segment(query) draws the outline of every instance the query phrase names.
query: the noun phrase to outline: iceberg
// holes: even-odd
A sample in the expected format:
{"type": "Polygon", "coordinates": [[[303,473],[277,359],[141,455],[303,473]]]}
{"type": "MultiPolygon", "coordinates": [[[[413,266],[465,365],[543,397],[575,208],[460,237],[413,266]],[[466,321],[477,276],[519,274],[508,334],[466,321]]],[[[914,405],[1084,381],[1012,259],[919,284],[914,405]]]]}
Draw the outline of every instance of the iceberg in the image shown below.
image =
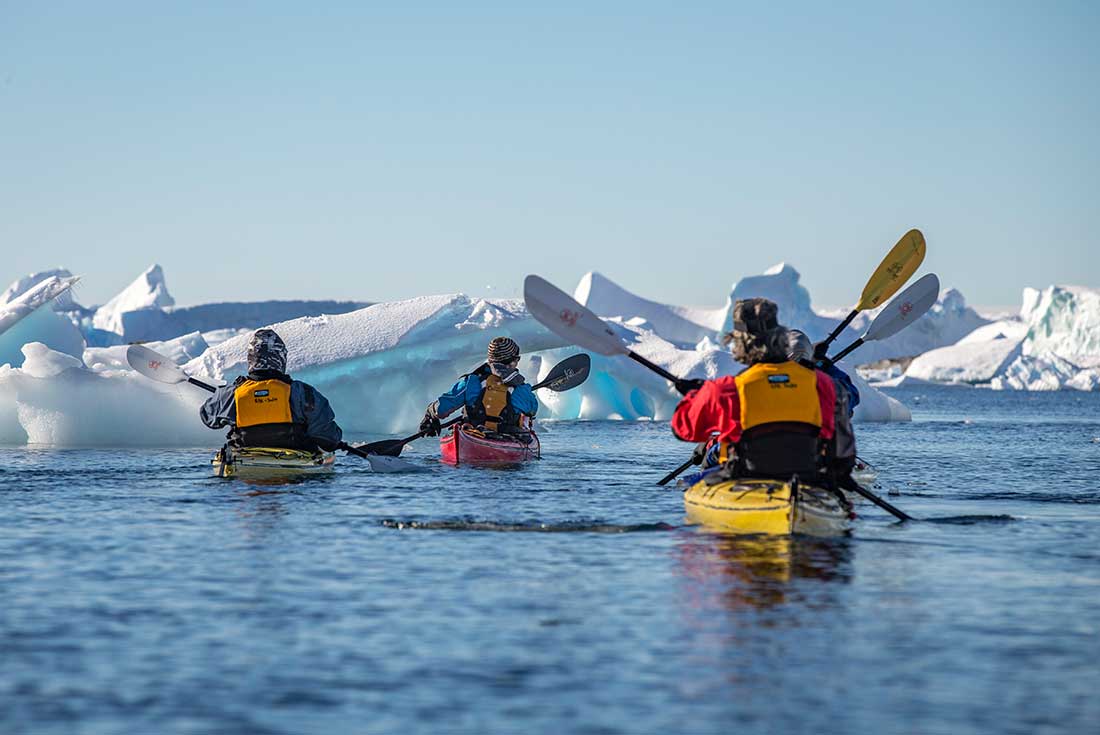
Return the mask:
{"type": "Polygon", "coordinates": [[[105,304],[97,309],[92,320],[92,325],[95,329],[122,335],[126,334],[122,315],[130,312],[174,305],[175,301],[169,293],[165,281],[163,271],[159,265],[154,264],[141,274],[128,286],[105,304]]]}
{"type": "Polygon", "coordinates": [[[179,307],[168,291],[164,274],[160,266],[153,264],[121,292],[101,307],[91,310],[79,310],[70,316],[82,329],[89,344],[100,347],[139,342],[164,341],[195,332],[203,333],[209,344],[221,342],[242,332],[304,316],[345,313],[368,306],[369,302],[318,300],[277,300],[254,302],[221,302],[179,307]],[[85,317],[83,312],[89,312],[91,317],[85,317]]]}
{"type": "Polygon", "coordinates": [[[22,346],[30,342],[40,342],[56,350],[71,356],[80,357],[84,349],[84,340],[78,329],[66,318],[54,312],[50,306],[70,292],[72,286],[80,279],[69,276],[50,275],[19,293],[12,301],[0,304],[0,364],[7,364],[17,367],[24,361],[22,346]]]}
{"type": "Polygon", "coordinates": [[[976,329],[952,346],[928,352],[914,359],[905,372],[905,378],[941,383],[978,385],[999,390],[1051,390],[1070,389],[1090,391],[1100,389],[1100,291],[1078,286],[1052,286],[1042,290],[1028,288],[1024,290],[1022,307],[1018,318],[1000,320],[976,329]]]}
{"type": "MultiPolygon", "coordinates": [[[[523,348],[522,370],[532,384],[544,377],[555,363],[579,351],[537,323],[519,299],[477,299],[459,293],[369,305],[346,313],[297,316],[271,324],[288,345],[290,374],[314,385],[329,398],[350,440],[365,434],[413,433],[426,406],[463,374],[483,363],[487,341],[498,335],[512,336],[523,348]]],[[[189,384],[161,385],[133,372],[125,362],[125,344],[113,344],[57,350],[37,339],[20,344],[19,365],[0,368],[0,442],[62,445],[217,446],[223,432],[207,430],[198,419],[197,410],[209,394],[189,384]]],[[[713,310],[667,306],[632,295],[598,274],[588,274],[578,287],[578,294],[600,310],[614,312],[607,321],[637,352],[678,375],[707,378],[734,373],[742,368],[716,341],[734,299],[713,310]]],[[[540,419],[668,420],[681,397],[669,383],[629,359],[592,355],[592,372],[587,382],[569,393],[540,392],[540,419]]],[[[198,378],[219,384],[245,372],[250,328],[232,326],[203,330],[229,313],[227,304],[188,308],[195,319],[174,321],[171,330],[186,325],[197,327],[174,338],[145,342],[198,378]]],[[[114,337],[119,341],[151,314],[171,315],[182,310],[165,304],[164,275],[154,266],[108,305],[99,324],[124,329],[114,337]]],[[[864,397],[855,417],[864,421],[908,421],[907,408],[853,376],[864,397]]],[[[808,294],[797,283],[797,271],[785,265],[756,282],[791,289],[800,300],[802,327],[814,325],[808,294]]],[[[833,324],[821,316],[821,329],[833,324]]]]}

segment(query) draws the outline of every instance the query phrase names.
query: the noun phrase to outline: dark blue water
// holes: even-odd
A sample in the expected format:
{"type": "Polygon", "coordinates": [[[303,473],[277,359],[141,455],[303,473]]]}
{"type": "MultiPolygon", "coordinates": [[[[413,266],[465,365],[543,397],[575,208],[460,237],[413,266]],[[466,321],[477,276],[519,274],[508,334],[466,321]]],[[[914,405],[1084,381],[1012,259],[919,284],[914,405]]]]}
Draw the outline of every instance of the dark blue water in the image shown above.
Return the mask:
{"type": "Polygon", "coordinates": [[[900,524],[868,505],[850,537],[830,540],[729,538],[684,526],[681,494],[652,484],[687,453],[663,425],[604,422],[545,424],[543,462],[517,470],[472,470],[438,467],[429,441],[408,455],[430,470],[419,474],[374,474],[349,457],[332,477],[289,486],[259,487],[210,477],[207,451],[0,449],[0,733],[777,733],[880,732],[885,733],[1096,732],[1100,716],[1100,394],[1020,394],[926,388],[893,392],[915,410],[913,424],[860,425],[861,453],[880,470],[878,491],[923,522],[900,524]]]}

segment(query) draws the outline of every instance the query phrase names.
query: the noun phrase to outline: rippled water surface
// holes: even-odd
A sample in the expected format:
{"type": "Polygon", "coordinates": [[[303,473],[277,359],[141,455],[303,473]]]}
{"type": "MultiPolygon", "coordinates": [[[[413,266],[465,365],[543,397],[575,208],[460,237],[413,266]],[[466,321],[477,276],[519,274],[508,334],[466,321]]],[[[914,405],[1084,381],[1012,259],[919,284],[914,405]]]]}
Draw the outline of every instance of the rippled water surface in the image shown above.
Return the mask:
{"type": "Polygon", "coordinates": [[[861,453],[880,470],[878,492],[924,522],[902,524],[866,505],[850,537],[830,540],[729,538],[686,527],[680,493],[653,484],[689,452],[662,424],[556,423],[543,426],[544,460],[513,471],[439,467],[430,439],[406,453],[423,472],[378,475],[354,458],[343,458],[333,476],[290,486],[261,487],[211,478],[207,450],[0,449],[0,733],[578,733],[881,732],[885,733],[1096,732],[1100,714],[1100,394],[1017,394],[937,388],[893,392],[915,410],[913,424],[860,425],[861,453]]]}

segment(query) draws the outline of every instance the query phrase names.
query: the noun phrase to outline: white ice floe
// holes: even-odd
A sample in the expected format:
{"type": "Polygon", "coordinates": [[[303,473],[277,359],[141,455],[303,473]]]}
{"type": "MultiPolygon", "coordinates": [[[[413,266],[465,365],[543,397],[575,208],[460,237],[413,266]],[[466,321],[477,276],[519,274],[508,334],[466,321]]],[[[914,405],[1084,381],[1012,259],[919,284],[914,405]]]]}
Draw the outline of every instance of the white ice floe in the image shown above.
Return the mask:
{"type": "Polygon", "coordinates": [[[22,368],[0,367],[0,444],[40,444],[60,446],[213,446],[220,442],[220,433],[206,429],[196,417],[201,399],[190,386],[169,386],[153,382],[132,371],[94,372],[83,367],[77,359],[49,349],[40,343],[31,343],[23,347],[25,358],[22,368]]]}
{"type": "Polygon", "coordinates": [[[84,348],[83,336],[70,320],[54,312],[51,306],[57,299],[63,297],[79,279],[74,277],[51,275],[31,286],[7,303],[0,304],[0,365],[7,364],[17,367],[24,361],[22,346],[30,342],[41,342],[53,349],[79,358],[84,348]]]}

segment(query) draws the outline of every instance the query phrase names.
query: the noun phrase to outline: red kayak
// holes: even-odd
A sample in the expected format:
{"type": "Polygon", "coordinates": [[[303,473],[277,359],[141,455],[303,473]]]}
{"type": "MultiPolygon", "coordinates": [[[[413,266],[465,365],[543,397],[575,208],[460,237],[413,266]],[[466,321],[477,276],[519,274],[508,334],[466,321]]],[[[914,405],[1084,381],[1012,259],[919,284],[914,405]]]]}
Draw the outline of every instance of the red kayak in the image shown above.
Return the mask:
{"type": "Polygon", "coordinates": [[[521,434],[486,433],[479,429],[468,424],[463,424],[440,436],[442,462],[453,465],[468,464],[514,464],[540,458],[541,452],[540,444],[537,436],[533,431],[521,434]]]}

